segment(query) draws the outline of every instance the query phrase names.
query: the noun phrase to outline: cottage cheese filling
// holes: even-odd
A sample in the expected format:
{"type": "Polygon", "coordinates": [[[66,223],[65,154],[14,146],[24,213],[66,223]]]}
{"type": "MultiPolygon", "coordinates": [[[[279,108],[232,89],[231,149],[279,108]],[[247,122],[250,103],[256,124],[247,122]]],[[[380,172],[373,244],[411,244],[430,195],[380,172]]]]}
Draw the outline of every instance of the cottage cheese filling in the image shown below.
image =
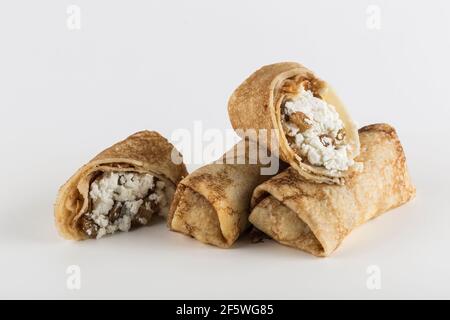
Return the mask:
{"type": "Polygon", "coordinates": [[[333,172],[344,171],[354,164],[354,161],[348,157],[348,145],[344,143],[345,133],[344,125],[333,105],[328,104],[320,98],[314,96],[311,91],[300,88],[300,92],[294,99],[286,101],[282,108],[282,120],[287,139],[290,145],[295,151],[312,165],[317,166],[322,166],[333,172]]]}
{"type": "Polygon", "coordinates": [[[90,201],[89,211],[81,217],[81,226],[85,233],[91,238],[100,238],[107,234],[111,234],[117,231],[129,231],[131,227],[148,224],[153,213],[161,213],[161,207],[166,205],[166,201],[164,191],[165,186],[163,181],[149,174],[142,174],[126,172],[109,172],[103,174],[91,183],[89,195],[90,201]]]}

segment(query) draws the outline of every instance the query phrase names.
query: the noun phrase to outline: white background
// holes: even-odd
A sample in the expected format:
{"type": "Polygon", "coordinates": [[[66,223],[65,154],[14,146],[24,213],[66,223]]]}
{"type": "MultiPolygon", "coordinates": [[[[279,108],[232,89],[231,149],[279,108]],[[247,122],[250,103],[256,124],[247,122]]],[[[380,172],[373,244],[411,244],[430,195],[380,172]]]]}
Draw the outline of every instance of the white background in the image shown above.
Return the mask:
{"type": "MultiPolygon", "coordinates": [[[[0,9],[0,298],[368,298],[450,298],[450,250],[449,137],[450,5],[449,1],[206,1],[3,1],[0,9]],[[205,245],[182,235],[167,231],[163,223],[96,241],[70,242],[59,238],[53,223],[53,205],[58,189],[79,167],[104,148],[138,130],[147,129],[156,130],[169,137],[175,128],[193,129],[194,120],[202,120],[205,128],[230,129],[226,106],[231,91],[247,76],[262,65],[285,60],[302,62],[335,87],[359,125],[385,121],[395,126],[403,143],[412,177],[417,187],[417,199],[357,229],[330,258],[322,259],[268,241],[253,246],[244,238],[233,249],[225,250],[205,245]],[[81,30],[71,30],[66,26],[67,6],[76,3],[81,9],[81,30]],[[70,264],[81,267],[81,290],[68,290],[66,269],[70,264]],[[381,273],[381,290],[369,290],[366,285],[369,265],[379,266],[381,273]],[[367,28],[368,5],[376,5],[381,10],[380,30],[367,28]]],[[[201,164],[189,165],[190,171],[201,164]]]]}

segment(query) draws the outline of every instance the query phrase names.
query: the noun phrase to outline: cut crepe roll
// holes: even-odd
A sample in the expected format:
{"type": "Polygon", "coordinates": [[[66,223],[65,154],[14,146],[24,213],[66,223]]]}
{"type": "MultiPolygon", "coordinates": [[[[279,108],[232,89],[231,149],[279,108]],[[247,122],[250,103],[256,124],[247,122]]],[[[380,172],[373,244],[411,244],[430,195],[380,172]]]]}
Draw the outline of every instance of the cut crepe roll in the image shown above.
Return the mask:
{"type": "MultiPolygon", "coordinates": [[[[249,226],[248,217],[250,210],[250,200],[255,187],[272,176],[261,172],[264,165],[257,161],[249,161],[249,143],[243,140],[223,156],[219,161],[200,168],[182,180],[178,186],[169,214],[168,224],[170,229],[190,236],[202,242],[224,248],[232,246],[242,232],[249,226]],[[241,150],[245,150],[245,156],[239,155],[241,150]]],[[[278,163],[273,169],[272,177],[278,172],[279,166],[278,158],[268,157],[268,161],[274,161],[278,163]]]]}
{"type": "Polygon", "coordinates": [[[362,172],[351,177],[344,186],[317,184],[305,181],[295,169],[290,168],[259,186],[255,189],[252,200],[253,209],[249,219],[254,226],[275,240],[282,244],[300,249],[318,256],[328,256],[334,251],[351,231],[358,226],[390,209],[400,206],[414,197],[415,189],[410,180],[402,147],[395,131],[391,126],[384,124],[376,124],[360,128],[361,153],[357,160],[365,164],[362,172]]]}
{"type": "Polygon", "coordinates": [[[281,159],[288,163],[299,172],[301,176],[310,181],[319,183],[340,184],[345,183],[345,178],[361,168],[354,160],[359,153],[360,145],[356,126],[351,119],[343,104],[329,85],[315,76],[312,71],[297,63],[291,62],[284,62],[265,66],[255,72],[236,89],[230,98],[228,108],[231,123],[239,135],[246,135],[249,129],[257,130],[266,129],[273,137],[274,144],[268,143],[268,147],[272,149],[277,148],[281,159]]]}
{"type": "Polygon", "coordinates": [[[65,239],[81,240],[90,238],[97,239],[107,234],[112,234],[118,231],[127,231],[138,226],[147,225],[154,214],[166,216],[177,184],[187,173],[180,154],[166,139],[156,132],[142,131],[135,134],[103,151],[76,172],[60,189],[55,206],[55,217],[57,229],[65,239]]]}

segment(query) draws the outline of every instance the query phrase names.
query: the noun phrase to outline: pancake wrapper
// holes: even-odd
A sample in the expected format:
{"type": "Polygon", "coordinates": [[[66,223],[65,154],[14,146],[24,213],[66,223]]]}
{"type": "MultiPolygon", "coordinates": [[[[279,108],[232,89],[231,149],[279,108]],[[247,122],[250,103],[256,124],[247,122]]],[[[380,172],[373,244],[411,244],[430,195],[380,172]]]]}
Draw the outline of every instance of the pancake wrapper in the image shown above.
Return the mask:
{"type": "Polygon", "coordinates": [[[343,123],[346,134],[344,142],[349,146],[348,154],[350,159],[354,159],[359,154],[360,144],[357,129],[345,107],[333,90],[327,83],[316,77],[312,71],[295,62],[283,62],[265,66],[255,72],[240,85],[233,93],[229,100],[228,107],[229,117],[233,127],[240,136],[246,135],[245,130],[252,129],[259,130],[264,129],[268,130],[269,137],[267,141],[271,141],[271,135],[275,135],[276,146],[266,144],[269,149],[276,147],[279,151],[279,157],[298,171],[301,176],[307,180],[319,183],[338,184],[345,184],[345,178],[351,176],[354,172],[359,170],[360,166],[356,163],[347,170],[335,172],[324,167],[311,165],[291,148],[285,135],[281,121],[281,107],[284,101],[295,96],[300,85],[306,87],[322,98],[326,102],[334,106],[343,123]]]}
{"type": "Polygon", "coordinates": [[[165,195],[169,207],[177,184],[187,173],[185,166],[182,162],[181,154],[163,137],[159,133],[152,131],[142,131],[132,135],[126,139],[117,143],[103,151],[81,168],[60,188],[55,205],[55,224],[62,237],[73,240],[83,240],[89,238],[80,227],[80,218],[87,212],[89,205],[89,191],[91,183],[99,173],[113,172],[128,172],[150,174],[165,182],[165,195]],[[177,161],[172,161],[172,152],[177,161]]]}
{"type": "Polygon", "coordinates": [[[293,167],[289,168],[256,188],[253,195],[252,204],[253,209],[249,219],[254,226],[281,244],[300,249],[317,256],[328,256],[337,248],[348,234],[358,226],[393,208],[397,207],[411,200],[415,195],[415,189],[410,180],[403,149],[394,128],[386,124],[375,124],[364,127],[359,130],[361,145],[361,153],[357,160],[364,164],[364,171],[349,178],[344,186],[317,184],[306,181],[293,167]]]}
{"type": "MultiPolygon", "coordinates": [[[[223,156],[220,163],[215,162],[200,168],[189,175],[181,181],[177,188],[173,202],[170,210],[168,222],[170,229],[192,237],[202,242],[223,248],[228,248],[232,246],[239,236],[243,232],[249,227],[248,216],[250,212],[250,200],[255,187],[278,172],[271,175],[264,175],[260,169],[265,166],[256,160],[252,163],[248,159],[249,141],[242,140],[223,156]],[[237,150],[242,150],[245,148],[244,162],[237,150]],[[240,164],[236,158],[241,157],[240,164]],[[224,164],[222,159],[227,159],[224,164]]],[[[280,161],[272,157],[271,161],[280,161]]]]}

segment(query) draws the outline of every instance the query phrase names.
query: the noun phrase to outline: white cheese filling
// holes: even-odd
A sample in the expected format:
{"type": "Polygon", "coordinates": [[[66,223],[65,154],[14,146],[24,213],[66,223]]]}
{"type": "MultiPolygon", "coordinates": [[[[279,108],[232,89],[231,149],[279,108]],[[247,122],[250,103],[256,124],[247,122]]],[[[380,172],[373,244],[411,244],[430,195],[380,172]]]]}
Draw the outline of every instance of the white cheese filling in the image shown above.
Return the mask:
{"type": "Polygon", "coordinates": [[[334,106],[314,96],[312,92],[301,88],[299,94],[294,99],[285,102],[283,112],[287,115],[285,123],[287,130],[286,135],[293,137],[295,150],[298,150],[301,156],[305,157],[311,165],[318,166],[322,166],[333,172],[344,171],[354,164],[354,161],[348,157],[348,146],[339,137],[344,131],[344,125],[337,112],[334,106]],[[303,121],[307,124],[308,128],[302,132],[298,126],[289,120],[289,116],[297,112],[300,112],[307,116],[303,121]]]}
{"type": "MultiPolygon", "coordinates": [[[[150,190],[155,190],[147,198],[161,206],[166,206],[166,201],[164,191],[164,182],[158,180],[155,184],[155,178],[149,174],[142,174],[123,172],[109,172],[104,174],[101,178],[92,182],[89,194],[92,202],[92,210],[85,215],[92,220],[98,227],[96,238],[98,239],[107,234],[111,234],[117,231],[129,231],[133,219],[139,211],[144,202],[144,199],[148,194],[150,190]],[[108,216],[109,213],[118,202],[121,207],[124,207],[119,218],[112,222],[108,216]]],[[[141,217],[136,220],[143,225],[148,223],[146,218],[141,217]]],[[[85,230],[90,237],[93,233],[93,229],[85,230]]],[[[146,209],[150,210],[150,202],[145,202],[146,209]]]]}

